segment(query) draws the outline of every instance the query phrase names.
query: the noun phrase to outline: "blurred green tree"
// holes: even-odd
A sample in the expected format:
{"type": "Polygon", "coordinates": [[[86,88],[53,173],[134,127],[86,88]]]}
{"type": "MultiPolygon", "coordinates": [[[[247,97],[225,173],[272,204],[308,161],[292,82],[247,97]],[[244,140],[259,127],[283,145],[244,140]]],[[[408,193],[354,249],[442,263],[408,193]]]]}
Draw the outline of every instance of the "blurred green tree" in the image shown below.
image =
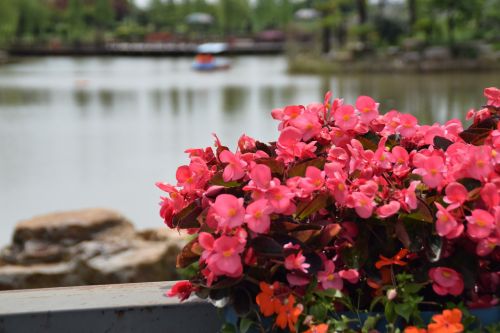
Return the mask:
{"type": "Polygon", "coordinates": [[[221,29],[226,36],[234,34],[238,34],[244,32],[249,32],[251,29],[252,18],[251,17],[251,8],[248,0],[219,0],[218,5],[218,22],[221,29]]]}
{"type": "Polygon", "coordinates": [[[15,3],[17,0],[0,0],[0,48],[8,46],[10,42],[14,39],[16,33],[19,15],[19,10],[15,3]]]}

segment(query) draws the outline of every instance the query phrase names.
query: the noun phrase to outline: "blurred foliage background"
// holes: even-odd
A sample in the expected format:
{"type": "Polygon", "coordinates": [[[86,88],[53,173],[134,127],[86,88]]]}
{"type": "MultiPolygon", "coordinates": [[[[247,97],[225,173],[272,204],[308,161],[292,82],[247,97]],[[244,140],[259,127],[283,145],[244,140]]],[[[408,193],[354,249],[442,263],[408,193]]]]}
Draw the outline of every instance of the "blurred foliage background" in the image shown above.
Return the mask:
{"type": "MultiPolygon", "coordinates": [[[[398,1],[380,0],[225,0],[212,1],[202,0],[151,0],[147,6],[139,6],[132,0],[0,0],[0,47],[7,48],[13,45],[49,46],[101,44],[110,41],[145,42],[179,42],[189,40],[212,40],[233,37],[247,37],[258,38],[263,32],[271,30],[281,32],[297,31],[297,25],[302,29],[320,31],[323,51],[328,51],[332,40],[341,48],[352,39],[376,47],[401,44],[406,38],[413,38],[428,45],[461,43],[480,39],[498,45],[500,37],[500,0],[402,0],[398,1]],[[209,14],[210,21],[188,20],[192,13],[209,14]]],[[[267,38],[275,38],[279,35],[266,34],[267,38]]]]}

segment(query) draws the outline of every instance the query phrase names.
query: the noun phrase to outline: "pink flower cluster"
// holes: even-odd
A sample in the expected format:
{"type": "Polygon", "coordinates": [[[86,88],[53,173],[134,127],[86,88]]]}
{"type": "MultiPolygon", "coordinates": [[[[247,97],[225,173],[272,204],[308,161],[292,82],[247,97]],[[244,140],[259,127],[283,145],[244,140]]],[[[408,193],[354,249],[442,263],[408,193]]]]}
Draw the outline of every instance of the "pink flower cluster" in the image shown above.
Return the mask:
{"type": "Polygon", "coordinates": [[[398,269],[409,270],[418,265],[426,267],[434,292],[438,295],[461,296],[465,288],[476,297],[478,292],[493,296],[499,289],[500,273],[491,269],[500,259],[500,129],[498,125],[500,92],[497,88],[485,89],[488,105],[481,110],[469,112],[468,116],[475,123],[465,131],[460,120],[450,120],[444,124],[420,125],[414,116],[393,110],[380,115],[378,102],[367,96],[360,96],[353,105],[327,95],[324,102],[273,110],[272,115],[279,123],[279,135],[276,142],[265,144],[244,135],[239,139],[237,151],[231,151],[216,138],[215,151],[211,148],[189,150],[190,163],[177,169],[177,186],[160,183],[156,185],[169,195],[162,199],[160,213],[169,227],[186,229],[197,236],[180,256],[192,255],[199,264],[199,285],[208,286],[228,278],[237,280],[250,276],[259,269],[266,270],[268,281],[280,280],[298,291],[317,279],[319,289],[345,289],[345,280],[351,284],[364,283],[369,279],[384,282],[383,273],[373,276],[374,266],[380,254],[389,257],[402,248],[408,248],[412,254],[397,260],[409,260],[408,265],[399,264],[398,269]],[[378,245],[368,258],[347,259],[350,249],[364,249],[368,236],[381,230],[397,230],[394,242],[378,245]],[[462,248],[475,257],[477,284],[466,287],[455,259],[462,248]],[[434,260],[426,258],[429,247],[421,233],[440,238],[441,249],[434,260]],[[480,281],[482,276],[490,276],[488,282],[480,281]]]}

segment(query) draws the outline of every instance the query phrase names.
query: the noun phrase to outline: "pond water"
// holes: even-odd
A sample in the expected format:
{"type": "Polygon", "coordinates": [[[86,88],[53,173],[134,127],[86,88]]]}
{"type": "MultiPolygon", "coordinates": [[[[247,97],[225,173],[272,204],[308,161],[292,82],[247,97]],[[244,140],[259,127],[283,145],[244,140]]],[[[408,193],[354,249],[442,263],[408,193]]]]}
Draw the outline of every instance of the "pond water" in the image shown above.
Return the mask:
{"type": "Polygon", "coordinates": [[[382,111],[394,109],[415,114],[422,122],[444,121],[452,117],[462,118],[466,111],[483,103],[482,88],[500,84],[500,77],[494,73],[458,73],[431,75],[407,75],[375,74],[325,77],[304,75],[294,76],[286,73],[286,59],[280,56],[266,57],[249,56],[231,59],[233,65],[230,70],[211,73],[199,73],[191,70],[190,58],[102,58],[98,57],[78,58],[65,57],[25,59],[21,62],[0,67],[0,245],[8,242],[16,221],[47,212],[96,206],[113,208],[125,214],[140,228],[162,226],[157,204],[160,193],[154,186],[155,180],[174,181],[176,167],[187,162],[184,150],[191,147],[204,147],[213,144],[211,133],[217,133],[224,144],[234,148],[237,138],[243,133],[265,141],[277,139],[276,123],[269,115],[273,108],[322,100],[325,91],[330,90],[352,104],[359,94],[370,95],[380,102],[382,111]]]}

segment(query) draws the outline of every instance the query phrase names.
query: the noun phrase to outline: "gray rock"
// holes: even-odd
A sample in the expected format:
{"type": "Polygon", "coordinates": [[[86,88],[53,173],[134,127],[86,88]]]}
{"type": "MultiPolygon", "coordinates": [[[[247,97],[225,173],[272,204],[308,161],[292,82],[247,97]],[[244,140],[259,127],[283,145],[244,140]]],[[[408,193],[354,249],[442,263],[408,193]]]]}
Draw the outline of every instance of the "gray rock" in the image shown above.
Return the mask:
{"type": "Polygon", "coordinates": [[[436,61],[440,61],[447,60],[451,59],[451,55],[450,51],[448,47],[440,46],[433,46],[435,47],[430,47],[424,50],[424,58],[427,60],[436,61]]]}
{"type": "Polygon", "coordinates": [[[48,214],[21,222],[16,226],[12,244],[0,251],[0,290],[26,288],[33,288],[98,284],[159,281],[164,280],[173,280],[178,278],[175,267],[176,257],[185,241],[178,233],[170,231],[165,227],[137,232],[129,221],[119,213],[104,209],[88,209],[84,210],[48,214]]]}

